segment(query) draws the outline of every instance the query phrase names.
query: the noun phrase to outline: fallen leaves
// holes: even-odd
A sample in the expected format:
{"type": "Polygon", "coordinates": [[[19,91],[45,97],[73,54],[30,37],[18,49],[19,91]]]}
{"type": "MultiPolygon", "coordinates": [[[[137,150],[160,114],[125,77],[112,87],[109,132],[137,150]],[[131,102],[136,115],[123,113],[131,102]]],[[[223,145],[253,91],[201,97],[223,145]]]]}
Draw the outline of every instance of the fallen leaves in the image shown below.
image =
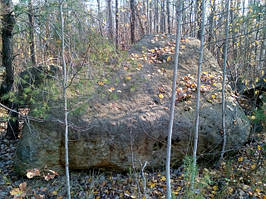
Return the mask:
{"type": "Polygon", "coordinates": [[[58,177],[58,173],[55,171],[49,169],[45,171],[43,175],[43,178],[47,181],[48,181],[55,178],[57,175],[58,177]]]}
{"type": "Polygon", "coordinates": [[[115,89],[116,88],[112,87],[108,89],[109,92],[113,92],[115,89]]]}
{"type": "Polygon", "coordinates": [[[13,199],[21,199],[25,197],[26,195],[26,190],[27,184],[28,183],[24,182],[20,184],[19,187],[20,188],[14,188],[10,191],[10,195],[13,196],[13,199]]]}
{"type": "MultiPolygon", "coordinates": [[[[50,169],[45,169],[42,173],[43,180],[44,178],[47,182],[48,181],[55,178],[55,177],[59,175],[58,174],[57,172],[50,169]]],[[[37,176],[41,176],[41,173],[39,169],[35,168],[33,169],[27,170],[26,175],[27,178],[30,179],[31,179],[37,176]]]]}
{"type": "MultiPolygon", "coordinates": [[[[196,80],[192,75],[188,74],[181,79],[180,84],[183,87],[178,87],[176,91],[177,93],[177,98],[176,102],[186,101],[187,100],[191,98],[192,98],[192,94],[196,92],[197,88],[197,85],[196,80]]],[[[201,93],[205,93],[206,92],[211,93],[210,97],[207,97],[207,101],[211,103],[220,101],[220,99],[218,99],[218,93],[213,93],[213,92],[216,88],[216,82],[220,81],[220,77],[216,77],[210,73],[204,72],[203,73],[201,76],[201,84],[200,89],[201,93]]]]}
{"type": "Polygon", "coordinates": [[[133,78],[131,76],[127,76],[126,79],[127,80],[131,80],[133,78]]]}
{"type": "Polygon", "coordinates": [[[166,177],[165,176],[161,176],[161,179],[160,180],[164,182],[165,180],[166,182],[166,177]]]}
{"type": "Polygon", "coordinates": [[[29,178],[30,179],[36,176],[40,176],[40,170],[36,168],[30,170],[29,171],[28,169],[26,174],[27,178],[29,178]]]}
{"type": "Polygon", "coordinates": [[[163,99],[164,97],[165,96],[161,93],[158,95],[160,99],[163,99]]]}
{"type": "Polygon", "coordinates": [[[105,83],[102,81],[98,81],[97,84],[101,86],[103,86],[105,83]]]}
{"type": "Polygon", "coordinates": [[[213,186],[213,190],[216,191],[218,190],[218,186],[214,185],[216,186],[213,186]]]}
{"type": "Polygon", "coordinates": [[[257,165],[256,164],[252,164],[251,167],[252,171],[253,170],[255,169],[257,165]]]}
{"type": "MultiPolygon", "coordinates": [[[[221,163],[222,167],[218,169],[211,169],[204,168],[199,171],[199,175],[197,178],[197,183],[205,183],[204,178],[204,173],[211,177],[211,183],[203,189],[197,189],[199,193],[203,195],[206,198],[218,198],[218,195],[224,198],[229,198],[233,195],[240,196],[240,194],[251,197],[263,198],[264,196],[262,178],[254,178],[255,170],[258,165],[258,155],[253,155],[263,152],[262,144],[255,144],[249,148],[238,156],[232,156],[232,165],[224,161],[221,163]],[[250,157],[246,156],[249,151],[251,153],[250,157]],[[252,170],[251,174],[248,173],[252,170]]],[[[91,192],[94,198],[112,198],[116,197],[123,198],[139,198],[137,194],[138,192],[135,179],[130,176],[121,176],[119,177],[114,176],[106,177],[101,176],[102,180],[95,177],[85,180],[88,182],[93,182],[93,189],[91,192]]],[[[147,181],[147,188],[146,186],[147,195],[151,198],[164,198],[166,191],[166,176],[162,173],[145,173],[147,181]]],[[[185,176],[183,172],[176,174],[172,174],[171,178],[172,180],[172,186],[173,194],[181,198],[184,197],[186,187],[188,184],[185,180],[185,176]]],[[[17,199],[22,199],[30,194],[27,184],[23,184],[18,187],[13,188],[10,192],[11,196],[17,199]]],[[[61,193],[56,189],[48,189],[46,194],[40,193],[32,194],[35,198],[40,199],[48,197],[54,197],[52,198],[62,199],[61,193]]],[[[142,189],[141,179],[139,184],[141,189],[142,189]]],[[[162,85],[161,91],[165,91],[162,85]]],[[[74,194],[78,194],[77,189],[74,194]]],[[[142,198],[143,194],[139,197],[142,198]]]]}
{"type": "Polygon", "coordinates": [[[242,162],[243,161],[243,157],[241,155],[238,159],[239,162],[242,162]]]}

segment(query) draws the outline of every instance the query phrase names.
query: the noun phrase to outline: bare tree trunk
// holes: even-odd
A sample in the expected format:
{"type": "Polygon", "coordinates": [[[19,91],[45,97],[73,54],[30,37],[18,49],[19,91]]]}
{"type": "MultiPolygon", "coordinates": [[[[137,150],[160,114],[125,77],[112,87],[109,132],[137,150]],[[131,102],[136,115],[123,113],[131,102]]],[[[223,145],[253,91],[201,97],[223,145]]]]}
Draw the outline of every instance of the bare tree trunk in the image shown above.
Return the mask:
{"type": "Polygon", "coordinates": [[[181,34],[181,30],[182,12],[182,4],[183,4],[182,0],[180,0],[179,5],[179,10],[177,26],[176,42],[175,61],[175,66],[173,76],[172,89],[172,93],[170,109],[170,118],[168,132],[167,152],[166,167],[167,188],[167,199],[171,199],[171,178],[170,169],[171,153],[171,149],[172,133],[173,127],[174,115],[176,96],[176,85],[178,68],[179,60],[179,51],[181,34]]]}
{"type": "Polygon", "coordinates": [[[209,28],[208,43],[208,49],[211,50],[213,45],[215,44],[211,44],[211,43],[213,39],[213,20],[215,12],[215,2],[216,4],[215,0],[210,0],[211,12],[209,18],[209,28]]]}
{"type": "MultiPolygon", "coordinates": [[[[48,18],[46,18],[45,27],[45,39],[44,44],[43,55],[43,59],[46,61],[47,60],[46,57],[49,57],[49,47],[47,39],[50,37],[50,31],[49,22],[50,18],[49,13],[46,17],[48,18]]],[[[45,0],[45,8],[47,11],[49,6],[48,4],[48,0],[45,0]]]]}
{"type": "MultiPolygon", "coordinates": [[[[265,66],[265,56],[266,40],[266,31],[263,32],[261,37],[262,37],[260,50],[259,59],[258,68],[259,70],[263,70],[263,69],[265,66]]],[[[264,18],[263,25],[265,28],[266,26],[266,21],[264,18]]]]}
{"type": "Polygon", "coordinates": [[[139,9],[137,8],[135,13],[136,13],[139,23],[141,31],[140,37],[141,36],[142,37],[145,33],[145,31],[141,18],[139,9]]]}
{"type": "Polygon", "coordinates": [[[118,20],[119,16],[118,4],[118,0],[115,0],[115,10],[116,8],[115,13],[115,17],[116,27],[116,31],[115,44],[117,50],[118,48],[118,43],[119,31],[118,33],[119,29],[119,18],[118,20]]]}
{"type": "Polygon", "coordinates": [[[203,9],[201,8],[200,7],[200,0],[196,0],[196,14],[195,12],[196,18],[196,23],[197,21],[196,26],[197,38],[200,39],[201,39],[201,18],[202,14],[201,13],[203,9]]]}
{"type": "Polygon", "coordinates": [[[160,31],[161,33],[165,33],[165,2],[163,1],[161,1],[161,14],[160,27],[160,31]]]}
{"type": "Polygon", "coordinates": [[[108,16],[108,37],[113,43],[113,25],[112,10],[112,0],[107,0],[107,4],[108,16]]]}
{"type": "Polygon", "coordinates": [[[225,38],[224,55],[223,72],[222,92],[222,120],[223,138],[223,143],[220,159],[220,164],[222,160],[224,155],[227,141],[227,135],[225,123],[225,91],[226,73],[226,69],[228,46],[229,28],[229,16],[230,0],[227,1],[226,10],[226,21],[225,34],[225,38]]]}
{"type": "Polygon", "coordinates": [[[201,39],[200,51],[200,55],[198,69],[197,88],[197,97],[196,106],[195,125],[194,142],[193,149],[193,170],[192,175],[191,190],[194,191],[194,184],[196,172],[197,153],[198,140],[199,122],[200,103],[200,97],[201,79],[201,67],[203,62],[204,50],[204,42],[205,24],[205,0],[202,0],[201,7],[202,8],[201,15],[201,25],[200,32],[201,30],[200,37],[201,35],[200,41],[201,39]]]}
{"type": "Polygon", "coordinates": [[[168,30],[168,34],[172,33],[171,32],[170,16],[170,5],[168,4],[170,4],[169,0],[167,0],[167,5],[166,3],[167,11],[167,20],[168,30]]]}
{"type": "MultiPolygon", "coordinates": [[[[232,39],[232,49],[233,47],[232,59],[235,60],[237,59],[237,53],[238,55],[237,49],[236,42],[237,44],[236,32],[234,31],[232,31],[232,38],[234,38],[236,39],[232,39]]],[[[233,24],[235,16],[234,15],[234,9],[238,7],[239,6],[240,8],[240,2],[237,2],[235,6],[235,8],[232,0],[231,2],[231,7],[230,14],[231,22],[229,23],[233,24]]]]}
{"type": "Polygon", "coordinates": [[[34,66],[36,66],[36,59],[35,46],[34,29],[34,17],[33,13],[32,0],[29,0],[28,3],[28,7],[29,11],[28,11],[29,27],[30,43],[30,54],[33,67],[34,66]]]}
{"type": "Polygon", "coordinates": [[[159,5],[159,0],[156,0],[155,3],[155,9],[154,24],[154,28],[157,34],[159,31],[159,10],[158,5],[159,7],[158,3],[159,5]]]}
{"type": "Polygon", "coordinates": [[[175,23],[174,24],[174,19],[178,17],[174,15],[177,13],[175,11],[176,5],[173,1],[172,4],[172,29],[176,28],[174,27],[175,23]]]}
{"type": "MultiPolygon", "coordinates": [[[[181,34],[185,35],[186,33],[186,13],[184,8],[182,11],[182,23],[181,30],[181,34]]],[[[183,2],[183,7],[182,5],[183,9],[185,6],[185,2],[183,2]]]]}
{"type": "Polygon", "coordinates": [[[191,37],[194,36],[193,29],[193,0],[192,1],[190,5],[190,35],[191,37]]]}
{"type": "Polygon", "coordinates": [[[102,22],[101,7],[100,0],[97,0],[98,15],[99,27],[99,31],[101,35],[102,36],[103,36],[102,27],[102,22]]]}
{"type": "Polygon", "coordinates": [[[147,3],[146,10],[146,33],[149,34],[150,34],[150,30],[149,17],[149,0],[146,0],[146,5],[147,3]]]}
{"type": "Polygon", "coordinates": [[[9,111],[10,118],[11,117],[8,122],[7,135],[7,137],[11,139],[15,139],[17,137],[19,130],[19,126],[18,115],[17,113],[18,109],[17,105],[13,103],[8,99],[5,100],[1,99],[2,97],[6,95],[12,90],[14,81],[14,69],[12,64],[13,62],[13,30],[15,23],[15,14],[14,16],[12,1],[8,0],[2,0],[1,2],[3,11],[2,16],[2,64],[5,68],[6,75],[5,76],[0,88],[0,100],[3,104],[7,106],[11,109],[13,109],[17,112],[9,111]]]}
{"type": "Polygon", "coordinates": [[[132,44],[135,43],[135,0],[130,0],[130,7],[131,13],[130,18],[131,20],[130,19],[131,34],[131,42],[132,44]]]}
{"type": "Polygon", "coordinates": [[[13,57],[13,30],[15,23],[15,16],[13,12],[12,3],[12,1],[6,0],[2,0],[3,13],[2,22],[2,63],[5,68],[6,72],[5,78],[4,81],[1,86],[1,97],[11,91],[14,81],[14,70],[12,65],[13,57]]]}
{"type": "Polygon", "coordinates": [[[64,120],[65,126],[65,169],[66,175],[67,191],[67,195],[68,199],[70,199],[71,198],[70,187],[69,165],[68,143],[68,102],[66,93],[67,87],[68,86],[67,83],[68,80],[67,75],[67,70],[66,63],[64,55],[65,51],[64,34],[64,27],[63,8],[63,0],[59,0],[60,19],[61,21],[61,47],[62,55],[61,53],[62,58],[63,70],[63,90],[64,106],[64,110],[65,122],[64,120]]]}
{"type": "Polygon", "coordinates": [[[150,1],[150,9],[149,14],[150,28],[150,33],[149,31],[150,35],[154,30],[153,26],[152,23],[153,25],[152,20],[152,4],[150,1]]]}

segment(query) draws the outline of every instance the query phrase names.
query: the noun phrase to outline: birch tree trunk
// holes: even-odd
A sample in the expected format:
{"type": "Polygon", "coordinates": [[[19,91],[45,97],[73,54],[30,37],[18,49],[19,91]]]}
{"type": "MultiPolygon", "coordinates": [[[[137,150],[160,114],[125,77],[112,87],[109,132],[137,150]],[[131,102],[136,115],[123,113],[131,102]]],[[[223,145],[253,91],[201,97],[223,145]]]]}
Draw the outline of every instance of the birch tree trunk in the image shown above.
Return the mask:
{"type": "Polygon", "coordinates": [[[195,125],[194,139],[193,152],[193,167],[191,185],[191,190],[194,191],[194,184],[196,172],[197,151],[198,141],[199,122],[200,103],[200,97],[201,79],[201,67],[203,62],[204,48],[204,43],[205,25],[205,0],[202,0],[201,7],[202,11],[201,12],[201,23],[200,32],[201,39],[200,37],[201,42],[200,47],[200,55],[198,68],[197,87],[197,95],[196,106],[195,125]]]}
{"type": "Polygon", "coordinates": [[[179,5],[179,10],[177,26],[176,44],[175,57],[175,64],[173,76],[172,89],[172,93],[170,109],[170,118],[168,130],[168,136],[167,149],[166,168],[167,188],[167,199],[171,199],[171,178],[170,169],[171,153],[171,149],[172,133],[173,127],[174,115],[176,96],[176,85],[178,68],[179,60],[179,51],[181,34],[181,30],[182,10],[182,4],[183,4],[182,0],[180,0],[179,5]]]}
{"type": "Polygon", "coordinates": [[[64,119],[65,127],[65,167],[67,191],[67,198],[70,199],[71,199],[70,186],[69,166],[68,144],[68,102],[66,93],[67,87],[67,83],[68,79],[67,74],[67,69],[64,55],[65,51],[64,34],[64,26],[63,7],[63,0],[59,0],[60,21],[61,23],[61,55],[63,67],[63,89],[64,109],[64,113],[65,121],[64,119]]]}

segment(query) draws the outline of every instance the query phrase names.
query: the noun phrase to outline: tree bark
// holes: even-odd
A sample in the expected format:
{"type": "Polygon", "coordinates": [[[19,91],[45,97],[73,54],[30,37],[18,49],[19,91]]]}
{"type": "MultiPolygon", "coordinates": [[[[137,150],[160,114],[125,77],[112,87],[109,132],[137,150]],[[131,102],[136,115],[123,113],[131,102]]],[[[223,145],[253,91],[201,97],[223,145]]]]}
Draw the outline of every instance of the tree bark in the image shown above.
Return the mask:
{"type": "Polygon", "coordinates": [[[115,0],[115,17],[116,29],[115,44],[117,50],[118,48],[118,44],[119,30],[119,15],[118,4],[118,0],[115,0]]]}
{"type": "Polygon", "coordinates": [[[197,37],[200,41],[201,37],[201,31],[202,33],[201,28],[203,26],[201,26],[202,8],[200,6],[200,0],[196,0],[196,8],[195,12],[196,18],[196,23],[197,21],[196,26],[197,37]]]}
{"type": "Polygon", "coordinates": [[[64,112],[65,136],[65,166],[67,193],[67,198],[70,199],[71,199],[70,185],[69,166],[68,144],[68,101],[66,92],[68,87],[67,82],[68,78],[67,77],[67,70],[65,58],[65,51],[64,32],[64,26],[63,7],[63,1],[65,0],[59,0],[59,10],[60,14],[61,30],[61,54],[63,69],[63,90],[64,108],[64,112]]]}
{"type": "MultiPolygon", "coordinates": [[[[0,100],[3,104],[16,111],[18,111],[18,109],[17,105],[13,103],[8,99],[2,100],[2,97],[6,95],[11,91],[12,91],[14,80],[14,69],[12,64],[13,62],[13,30],[15,23],[15,16],[13,12],[12,1],[8,0],[1,0],[3,12],[2,17],[2,63],[5,68],[6,74],[0,88],[0,100]]],[[[7,137],[11,139],[15,139],[17,137],[19,130],[19,126],[18,115],[16,112],[10,111],[9,110],[9,114],[11,117],[8,122],[7,135],[7,137]]]]}
{"type": "Polygon", "coordinates": [[[101,35],[102,36],[103,36],[102,29],[102,22],[101,7],[100,0],[97,0],[97,4],[98,14],[99,27],[99,31],[101,35]]]}
{"type": "Polygon", "coordinates": [[[140,34],[141,38],[145,33],[145,30],[142,22],[140,12],[138,8],[137,7],[135,14],[136,12],[136,15],[138,19],[141,31],[141,36],[140,34]]]}
{"type": "Polygon", "coordinates": [[[179,10],[177,26],[176,42],[175,59],[175,64],[173,77],[172,88],[172,93],[170,109],[170,118],[168,130],[168,137],[167,148],[166,167],[167,189],[167,199],[171,199],[171,193],[172,195],[171,188],[171,176],[170,171],[171,153],[171,149],[172,133],[173,127],[174,115],[176,96],[176,85],[178,68],[179,60],[179,50],[180,46],[181,30],[182,14],[182,10],[183,0],[180,0],[179,5],[179,10]]]}
{"type": "Polygon", "coordinates": [[[107,0],[107,4],[108,16],[108,37],[113,43],[113,25],[112,10],[112,0],[107,0]]]}
{"type": "Polygon", "coordinates": [[[189,13],[190,17],[190,36],[193,37],[194,36],[193,29],[193,25],[194,27],[193,22],[194,24],[193,17],[193,0],[191,0],[190,7],[190,15],[189,13]]]}
{"type": "Polygon", "coordinates": [[[149,0],[146,0],[146,32],[150,34],[150,30],[149,17],[149,0]]]}
{"type": "Polygon", "coordinates": [[[149,27],[150,25],[149,33],[151,34],[154,30],[152,23],[153,25],[152,20],[153,22],[152,17],[152,4],[150,1],[150,5],[149,16],[149,27]]]}
{"type": "Polygon", "coordinates": [[[201,39],[200,37],[201,42],[200,47],[200,55],[198,68],[197,87],[197,95],[196,106],[195,125],[194,139],[193,150],[193,168],[192,175],[191,190],[194,191],[194,186],[196,171],[197,153],[198,139],[199,125],[199,121],[200,103],[200,97],[201,79],[201,67],[203,62],[204,50],[204,41],[205,23],[205,0],[202,0],[201,7],[202,8],[201,15],[201,25],[200,29],[201,33],[200,32],[201,39]]]}
{"type": "Polygon", "coordinates": [[[214,44],[211,44],[211,43],[213,39],[213,22],[215,11],[215,2],[216,4],[215,0],[210,0],[211,14],[210,12],[209,21],[209,28],[208,43],[208,49],[211,50],[212,50],[212,46],[214,46],[214,44]]]}
{"type": "Polygon", "coordinates": [[[172,33],[171,32],[170,16],[170,5],[168,4],[170,4],[169,0],[167,0],[166,6],[167,8],[167,20],[168,30],[168,34],[172,33]]]}
{"type": "MultiPolygon", "coordinates": [[[[49,57],[49,47],[47,39],[50,37],[50,28],[49,23],[50,17],[48,13],[46,17],[45,28],[45,36],[44,47],[43,56],[44,60],[47,60],[47,57],[49,57]]],[[[49,5],[48,3],[48,0],[45,0],[45,9],[49,10],[48,9],[49,5]]]]}
{"type": "Polygon", "coordinates": [[[228,0],[226,6],[226,15],[225,38],[224,55],[223,72],[222,92],[222,120],[223,138],[223,143],[220,159],[220,164],[222,160],[224,155],[227,141],[227,135],[225,123],[225,91],[226,73],[227,58],[228,46],[229,28],[229,16],[230,0],[228,0]]]}
{"type": "Polygon", "coordinates": [[[156,0],[155,3],[155,9],[154,24],[154,28],[157,34],[159,31],[159,8],[157,7],[159,7],[158,3],[159,5],[159,0],[156,0]]]}
{"type": "Polygon", "coordinates": [[[33,13],[32,0],[29,0],[28,3],[28,8],[29,12],[28,10],[29,27],[30,44],[30,54],[33,67],[34,66],[36,66],[36,59],[35,46],[34,29],[34,17],[33,13]]]}
{"type": "Polygon", "coordinates": [[[163,1],[161,1],[161,14],[160,27],[160,31],[161,33],[165,33],[165,2],[163,1]]]}
{"type": "Polygon", "coordinates": [[[131,12],[130,19],[131,35],[131,42],[132,44],[135,43],[135,0],[130,0],[130,8],[131,12]]]}

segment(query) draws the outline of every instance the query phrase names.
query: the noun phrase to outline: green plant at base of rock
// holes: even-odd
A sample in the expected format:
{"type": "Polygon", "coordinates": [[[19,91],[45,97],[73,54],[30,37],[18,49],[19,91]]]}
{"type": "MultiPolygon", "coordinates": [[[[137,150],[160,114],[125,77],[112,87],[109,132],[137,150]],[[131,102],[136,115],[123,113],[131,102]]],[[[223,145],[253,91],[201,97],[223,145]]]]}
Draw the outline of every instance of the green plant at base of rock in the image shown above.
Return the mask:
{"type": "Polygon", "coordinates": [[[259,122],[265,123],[266,121],[266,113],[265,115],[266,109],[266,94],[262,94],[264,95],[261,95],[263,104],[260,108],[258,108],[254,111],[254,115],[255,117],[254,123],[261,123],[259,122]]]}
{"type": "Polygon", "coordinates": [[[209,171],[206,169],[204,170],[203,175],[201,178],[197,178],[198,174],[198,170],[197,166],[195,169],[193,166],[193,161],[191,157],[187,156],[184,159],[184,178],[186,185],[186,187],[184,193],[184,198],[189,199],[202,199],[206,198],[204,196],[205,190],[208,186],[212,184],[212,182],[210,178],[209,171]],[[190,185],[192,180],[193,174],[196,178],[194,185],[194,190],[191,190],[190,185]]]}

